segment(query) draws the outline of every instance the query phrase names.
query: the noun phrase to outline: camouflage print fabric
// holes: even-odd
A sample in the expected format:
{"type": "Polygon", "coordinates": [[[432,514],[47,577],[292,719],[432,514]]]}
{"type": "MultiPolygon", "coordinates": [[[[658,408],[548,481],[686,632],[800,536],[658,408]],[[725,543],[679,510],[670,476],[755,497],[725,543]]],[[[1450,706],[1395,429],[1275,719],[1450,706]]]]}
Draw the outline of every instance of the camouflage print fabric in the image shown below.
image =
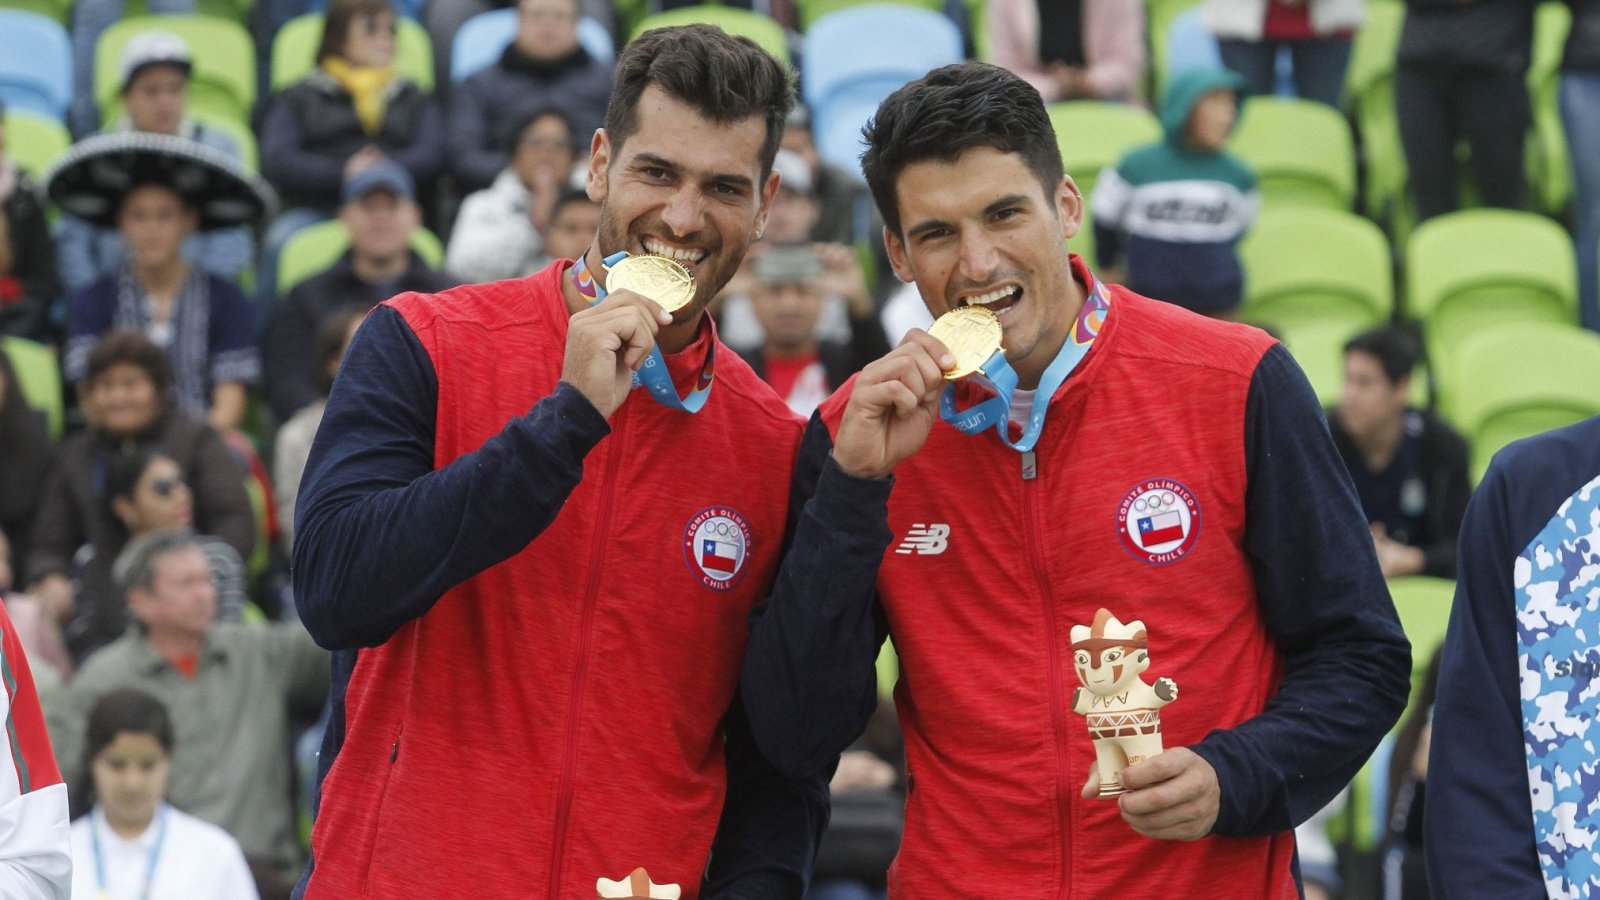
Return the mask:
{"type": "Polygon", "coordinates": [[[1535,840],[1549,898],[1600,898],[1600,717],[1600,478],[1594,479],[1569,498],[1516,560],[1514,578],[1517,596],[1520,682],[1525,744],[1535,840]]]}

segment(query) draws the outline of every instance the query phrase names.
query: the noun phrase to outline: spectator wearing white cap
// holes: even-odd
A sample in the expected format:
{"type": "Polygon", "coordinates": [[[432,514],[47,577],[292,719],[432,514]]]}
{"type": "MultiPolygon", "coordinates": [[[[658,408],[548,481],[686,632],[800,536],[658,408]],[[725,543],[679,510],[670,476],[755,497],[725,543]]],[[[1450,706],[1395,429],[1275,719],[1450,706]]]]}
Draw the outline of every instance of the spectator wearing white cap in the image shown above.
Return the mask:
{"type": "MultiPolygon", "coordinates": [[[[124,16],[125,0],[77,0],[72,6],[71,32],[74,60],[74,96],[68,115],[68,123],[75,137],[83,137],[93,133],[101,127],[103,113],[98,107],[98,99],[95,95],[95,70],[97,46],[102,33],[124,16]]],[[[144,13],[151,15],[193,15],[198,11],[197,0],[144,0],[144,13]]],[[[122,81],[125,88],[130,70],[128,66],[129,55],[125,49],[121,67],[122,81]]],[[[186,70],[190,63],[188,48],[184,47],[182,58],[186,70]]],[[[182,42],[172,35],[166,34],[167,40],[182,42]]]]}
{"type": "MultiPolygon", "coordinates": [[[[188,138],[242,161],[241,150],[232,136],[215,127],[208,127],[187,115],[188,84],[193,65],[191,50],[180,37],[168,31],[152,30],[134,35],[124,48],[119,63],[123,114],[110,130],[166,134],[188,138]]],[[[58,261],[61,280],[68,294],[81,290],[100,278],[116,273],[129,258],[128,246],[116,228],[98,227],[72,216],[63,216],[58,236],[58,261]]],[[[192,234],[182,246],[184,260],[226,280],[237,280],[251,259],[253,247],[248,231],[243,226],[192,234]]]]}

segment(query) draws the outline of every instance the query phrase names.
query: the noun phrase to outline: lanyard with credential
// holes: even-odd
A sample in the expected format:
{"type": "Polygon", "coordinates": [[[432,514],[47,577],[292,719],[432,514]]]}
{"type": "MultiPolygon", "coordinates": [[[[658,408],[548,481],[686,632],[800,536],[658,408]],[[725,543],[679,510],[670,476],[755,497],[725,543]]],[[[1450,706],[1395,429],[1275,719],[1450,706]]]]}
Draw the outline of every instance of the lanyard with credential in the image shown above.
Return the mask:
{"type": "MultiPolygon", "coordinates": [[[[712,340],[709,344],[704,364],[694,386],[687,396],[680,397],[669,373],[659,346],[652,347],[650,354],[632,377],[633,387],[643,385],[655,400],[668,408],[696,413],[703,407],[709,395],[714,377],[716,341],[712,340]]],[[[584,257],[580,256],[575,263],[572,275],[576,289],[593,304],[602,303],[607,294],[602,280],[594,277],[587,267],[584,257]]],[[[609,268],[628,256],[627,251],[620,251],[604,258],[604,265],[609,268]]]]}
{"type": "Polygon", "coordinates": [[[1002,441],[1017,451],[1026,453],[1035,446],[1042,431],[1050,402],[1061,385],[1088,353],[1109,312],[1110,306],[1109,292],[1098,278],[1094,278],[1082,309],[1064,344],[1043,374],[1032,401],[1030,416],[1020,439],[1013,442],[1008,435],[1011,403],[1019,378],[1002,351],[996,351],[973,376],[981,385],[994,391],[995,395],[964,410],[956,409],[956,384],[946,386],[940,402],[941,418],[965,434],[977,434],[993,426],[1002,441]]]}
{"type": "MultiPolygon", "coordinates": [[[[163,803],[158,812],[158,829],[156,838],[149,855],[140,894],[141,900],[148,900],[167,831],[168,818],[167,807],[163,803]]],[[[109,900],[109,886],[107,881],[105,860],[98,828],[95,821],[91,816],[90,823],[90,830],[97,882],[99,900],[109,900]]]]}

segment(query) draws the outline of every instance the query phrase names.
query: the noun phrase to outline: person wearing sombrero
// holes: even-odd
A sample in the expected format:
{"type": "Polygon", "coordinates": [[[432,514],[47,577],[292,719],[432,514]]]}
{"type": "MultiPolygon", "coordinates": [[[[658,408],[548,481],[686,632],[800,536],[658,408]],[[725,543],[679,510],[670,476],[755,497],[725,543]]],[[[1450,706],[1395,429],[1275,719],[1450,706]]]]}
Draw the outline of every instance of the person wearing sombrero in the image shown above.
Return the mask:
{"type": "Polygon", "coordinates": [[[238,226],[257,220],[271,203],[270,190],[226,155],[184,138],[150,133],[114,133],[89,138],[70,149],[49,173],[46,192],[63,211],[95,224],[116,226],[129,247],[129,258],[116,274],[102,277],[71,296],[68,309],[68,338],[63,367],[69,381],[76,382],[84,375],[86,361],[100,335],[111,329],[139,330],[168,352],[174,375],[174,407],[223,431],[237,427],[244,413],[248,386],[258,380],[260,369],[254,309],[236,284],[200,270],[182,257],[183,240],[194,231],[238,226]]]}

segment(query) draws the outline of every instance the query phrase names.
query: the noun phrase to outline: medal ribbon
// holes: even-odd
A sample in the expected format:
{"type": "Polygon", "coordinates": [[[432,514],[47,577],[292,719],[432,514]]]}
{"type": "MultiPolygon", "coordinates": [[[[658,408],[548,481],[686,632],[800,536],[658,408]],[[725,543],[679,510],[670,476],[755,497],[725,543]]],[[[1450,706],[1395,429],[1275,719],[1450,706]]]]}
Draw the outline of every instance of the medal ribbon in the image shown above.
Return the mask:
{"type": "MultiPolygon", "coordinates": [[[[696,414],[706,403],[714,378],[716,341],[713,337],[709,344],[705,361],[693,387],[687,396],[680,396],[668,370],[659,346],[654,346],[640,368],[632,376],[632,385],[636,388],[643,386],[656,401],[669,408],[696,414]]],[[[584,256],[580,256],[573,267],[573,278],[576,289],[594,304],[602,303],[607,295],[603,284],[588,270],[584,256]]],[[[628,256],[627,251],[620,251],[604,258],[604,265],[609,268],[628,256]]]]}
{"type": "Polygon", "coordinates": [[[1094,279],[1082,309],[1061,349],[1044,372],[1033,398],[1030,415],[1020,439],[1014,442],[1009,437],[1011,399],[1018,385],[1018,376],[1001,351],[996,351],[972,377],[982,386],[994,391],[995,395],[964,410],[956,409],[956,384],[947,385],[940,401],[941,418],[965,434],[977,434],[992,427],[1005,444],[1020,452],[1032,451],[1042,431],[1049,405],[1060,386],[1088,353],[1109,312],[1110,294],[1098,277],[1094,279]]]}
{"type": "MultiPolygon", "coordinates": [[[[167,831],[168,818],[166,805],[162,804],[158,812],[159,828],[154,844],[150,852],[140,894],[141,900],[148,900],[167,831]]],[[[106,875],[106,867],[97,823],[91,818],[90,831],[98,888],[98,897],[109,898],[109,888],[106,875]]]]}

